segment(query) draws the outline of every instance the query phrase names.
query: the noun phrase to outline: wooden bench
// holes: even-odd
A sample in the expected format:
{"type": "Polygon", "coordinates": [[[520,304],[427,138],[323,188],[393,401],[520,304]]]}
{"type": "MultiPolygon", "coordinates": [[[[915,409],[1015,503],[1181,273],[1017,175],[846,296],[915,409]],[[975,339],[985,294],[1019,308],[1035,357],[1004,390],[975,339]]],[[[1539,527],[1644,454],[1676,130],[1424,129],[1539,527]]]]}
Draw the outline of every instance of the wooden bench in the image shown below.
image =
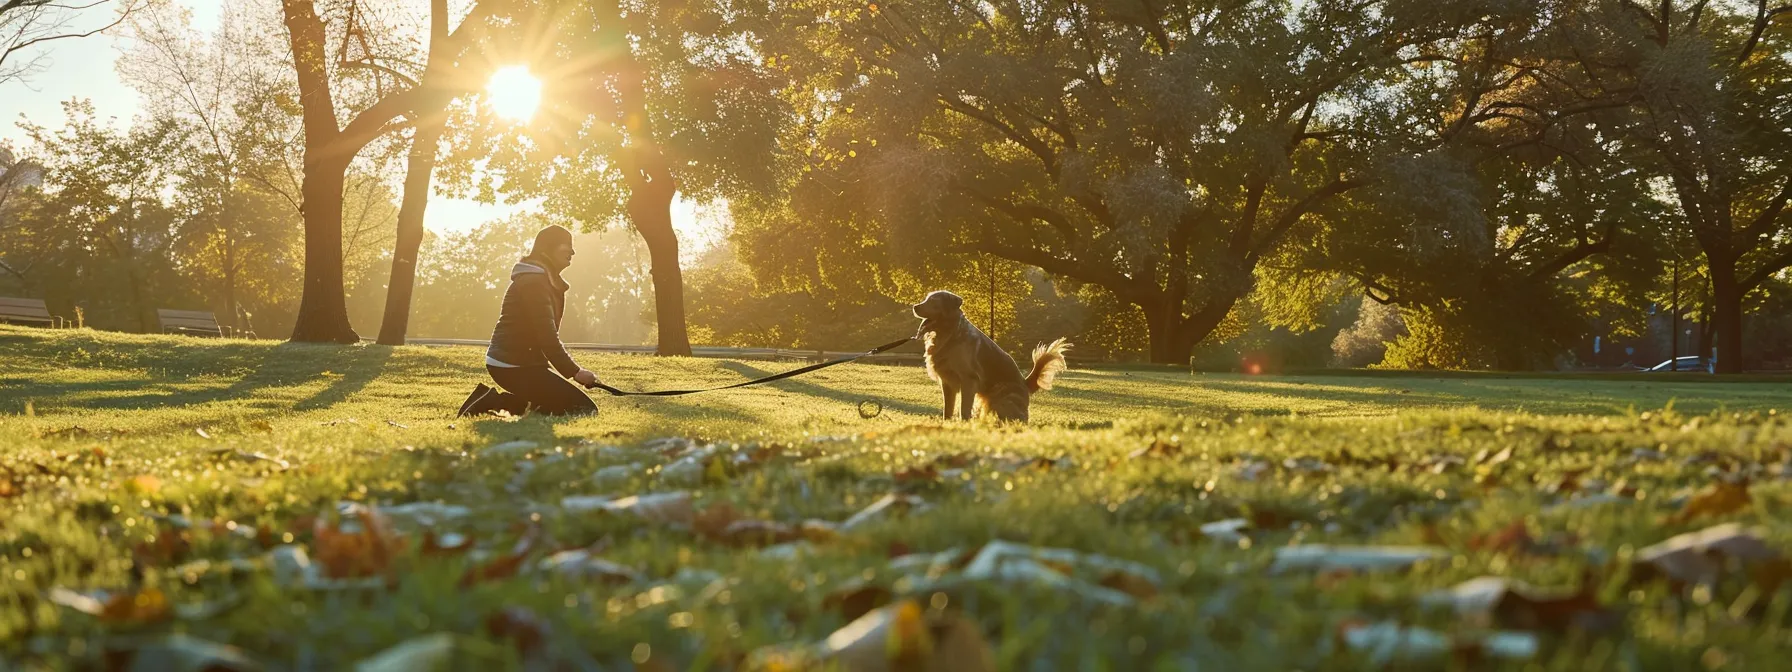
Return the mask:
{"type": "Polygon", "coordinates": [[[189,311],[158,309],[157,314],[162,332],[187,335],[221,337],[229,335],[229,329],[218,324],[214,313],[201,311],[189,311]]]}
{"type": "Polygon", "coordinates": [[[68,325],[67,320],[50,314],[43,300],[0,297],[0,323],[6,323],[55,328],[60,328],[68,325]]]}

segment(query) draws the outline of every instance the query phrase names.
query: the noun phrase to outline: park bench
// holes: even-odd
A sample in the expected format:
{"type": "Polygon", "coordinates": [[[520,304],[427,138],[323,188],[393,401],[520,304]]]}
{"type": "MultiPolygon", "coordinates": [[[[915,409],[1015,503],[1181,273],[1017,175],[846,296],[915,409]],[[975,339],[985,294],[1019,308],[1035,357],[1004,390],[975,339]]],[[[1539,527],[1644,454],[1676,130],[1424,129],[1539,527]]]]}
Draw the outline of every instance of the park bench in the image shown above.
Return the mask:
{"type": "Polygon", "coordinates": [[[68,322],[62,318],[50,314],[43,300],[0,297],[0,323],[6,323],[55,328],[68,327],[68,322]]]}
{"type": "Polygon", "coordinates": [[[157,314],[161,330],[165,333],[172,333],[185,335],[222,337],[231,335],[229,328],[218,324],[214,313],[201,311],[189,311],[158,309],[157,314]]]}

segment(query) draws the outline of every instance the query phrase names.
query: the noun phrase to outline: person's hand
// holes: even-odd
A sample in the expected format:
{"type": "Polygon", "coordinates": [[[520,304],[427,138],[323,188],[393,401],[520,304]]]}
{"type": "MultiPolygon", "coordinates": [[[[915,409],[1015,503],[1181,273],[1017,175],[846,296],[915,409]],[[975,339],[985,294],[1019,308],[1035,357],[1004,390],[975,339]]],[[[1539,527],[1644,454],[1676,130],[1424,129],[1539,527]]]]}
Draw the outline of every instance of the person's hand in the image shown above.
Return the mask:
{"type": "Polygon", "coordinates": [[[588,388],[594,386],[598,381],[596,374],[590,370],[582,369],[572,377],[575,381],[588,388]]]}

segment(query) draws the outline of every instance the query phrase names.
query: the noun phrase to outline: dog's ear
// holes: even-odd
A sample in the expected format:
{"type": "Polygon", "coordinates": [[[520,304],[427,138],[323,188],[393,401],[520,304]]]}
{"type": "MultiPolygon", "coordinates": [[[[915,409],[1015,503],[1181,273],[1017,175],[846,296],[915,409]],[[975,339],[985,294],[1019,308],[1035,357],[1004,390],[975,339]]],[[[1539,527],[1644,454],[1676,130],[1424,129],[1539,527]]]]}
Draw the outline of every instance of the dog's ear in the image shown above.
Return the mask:
{"type": "Polygon", "coordinates": [[[940,297],[949,309],[958,310],[962,308],[963,302],[962,298],[950,292],[941,292],[940,297]]]}

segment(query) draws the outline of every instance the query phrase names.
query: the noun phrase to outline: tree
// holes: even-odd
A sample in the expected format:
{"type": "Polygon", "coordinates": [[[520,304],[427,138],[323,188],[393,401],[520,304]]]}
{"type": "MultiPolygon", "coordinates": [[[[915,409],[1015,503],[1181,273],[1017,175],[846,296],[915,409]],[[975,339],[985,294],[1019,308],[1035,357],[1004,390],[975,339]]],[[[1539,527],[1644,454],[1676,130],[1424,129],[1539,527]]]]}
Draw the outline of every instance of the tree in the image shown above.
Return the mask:
{"type": "Polygon", "coordinates": [[[163,194],[173,187],[175,175],[164,158],[178,152],[185,142],[176,126],[167,122],[139,124],[126,133],[98,124],[92,106],[83,100],[63,103],[68,116],[66,126],[54,133],[38,125],[24,126],[40,153],[45,178],[41,195],[26,200],[17,216],[25,254],[34,256],[37,262],[18,266],[10,262],[16,252],[7,247],[8,268],[33,275],[34,284],[62,297],[84,296],[88,322],[112,328],[156,332],[156,299],[178,293],[177,271],[172,250],[176,236],[176,214],[163,203],[163,194]]]}
{"type": "Polygon", "coordinates": [[[659,355],[690,354],[678,236],[672,226],[671,207],[677,195],[705,203],[768,187],[775,135],[784,108],[776,96],[778,85],[753,48],[782,27],[766,18],[767,8],[719,1],[648,1],[624,5],[616,0],[540,0],[515,29],[552,44],[533,70],[546,73],[544,107],[531,124],[509,126],[488,122],[486,131],[463,140],[456,183],[470,185],[472,157],[490,157],[487,180],[479,187],[487,196],[497,191],[491,180],[501,177],[503,192],[513,196],[545,196],[547,211],[556,218],[594,229],[626,220],[649,248],[659,355]]]}
{"type": "Polygon", "coordinates": [[[983,252],[1101,288],[1139,311],[1147,325],[1152,361],[1186,363],[1193,346],[1214,332],[1255,285],[1255,269],[1292,239],[1313,235],[1314,218],[1368,183],[1378,161],[1419,155],[1495,115],[1499,91],[1521,81],[1476,59],[1524,36],[1538,18],[1524,2],[1495,6],[1410,1],[1198,4],[1074,0],[928,3],[831,0],[818,3],[828,18],[800,26],[803,48],[770,55],[802,82],[790,94],[799,118],[784,136],[793,160],[786,180],[788,198],[739,216],[751,264],[850,284],[852,269],[872,265],[877,285],[952,272],[952,257],[983,252]],[[1400,96],[1414,81],[1436,96],[1400,96]]]}
{"type": "Polygon", "coordinates": [[[222,295],[212,302],[221,307],[222,323],[240,329],[249,327],[240,299],[248,274],[269,273],[280,266],[269,258],[287,237],[271,227],[289,223],[281,218],[249,217],[239,209],[258,197],[247,185],[250,174],[267,168],[254,158],[258,146],[282,145],[281,138],[264,136],[277,126],[260,101],[291,82],[279,76],[280,55],[266,46],[273,35],[259,28],[247,9],[231,4],[222,9],[216,34],[208,38],[191,30],[185,10],[166,4],[134,15],[129,23],[132,48],[120,59],[119,70],[124,80],[144,95],[145,108],[152,119],[180,126],[191,144],[168,159],[179,167],[181,186],[176,201],[182,212],[181,239],[188,267],[199,283],[217,286],[222,295]]]}
{"type": "Polygon", "coordinates": [[[1307,272],[1333,271],[1355,279],[1371,300],[1400,307],[1411,329],[1392,352],[1417,368],[1493,368],[1515,370],[1549,367],[1557,356],[1585,338],[1602,303],[1623,303],[1639,315],[1660,268],[1658,238],[1669,213],[1650,194],[1644,174],[1622,162],[1616,139],[1597,136],[1582,124],[1557,123],[1536,135],[1526,124],[1514,124],[1507,132],[1480,134],[1484,149],[1460,148],[1395,167],[1333,215],[1337,224],[1292,247],[1301,250],[1292,263],[1307,272]],[[1417,353],[1448,353],[1462,358],[1432,359],[1417,353]],[[1417,345],[1409,341],[1437,338],[1452,342],[1417,345]]]}
{"type": "Polygon", "coordinates": [[[28,190],[41,185],[42,167],[35,161],[17,156],[9,146],[0,143],[0,271],[4,271],[14,282],[29,286],[29,270],[43,257],[32,253],[35,241],[23,224],[23,218],[18,214],[24,209],[28,190]]]}
{"type": "Polygon", "coordinates": [[[71,4],[56,0],[0,0],[0,84],[26,79],[41,66],[43,54],[32,55],[32,49],[49,42],[95,35],[120,25],[136,12],[152,4],[152,0],[94,0],[81,4],[71,4]],[[75,28],[77,18],[96,11],[99,7],[111,7],[117,12],[113,20],[97,27],[75,28]]]}
{"type": "Polygon", "coordinates": [[[1557,21],[1560,49],[1553,55],[1577,67],[1582,76],[1568,82],[1592,97],[1620,101],[1635,113],[1610,130],[1628,140],[1633,161],[1648,168],[1670,190],[1692,238],[1702,251],[1710,281],[1711,321],[1697,354],[1716,353],[1718,373],[1740,373],[1745,362],[1743,319],[1745,298],[1792,264],[1792,217],[1785,214],[1792,199],[1792,130],[1783,121],[1792,116],[1792,63],[1783,56],[1792,50],[1792,31],[1783,29],[1792,18],[1792,4],[1767,0],[1715,4],[1699,0],[1650,3],[1609,0],[1568,8],[1557,21]]]}
{"type": "Polygon", "coordinates": [[[475,6],[473,14],[462,21],[461,28],[450,33],[447,0],[431,0],[429,47],[422,74],[412,83],[416,93],[406,114],[414,125],[407,162],[385,309],[377,342],[386,345],[403,345],[408,328],[419,252],[424,236],[424,216],[442,140],[448,121],[448,105],[455,96],[473,90],[473,85],[489,68],[470,68],[460,62],[469,55],[495,3],[486,1],[475,6]]]}
{"type": "MultiPolygon", "coordinates": [[[[304,289],[292,340],[350,343],[360,340],[348,320],[345,301],[343,251],[343,196],[350,164],[365,146],[395,128],[393,121],[414,108],[421,94],[414,81],[389,65],[410,60],[408,54],[381,53],[387,45],[372,38],[367,16],[359,2],[350,1],[336,8],[341,36],[333,37],[313,0],[280,0],[288,35],[304,129],[304,161],[301,193],[306,242],[304,289]],[[337,97],[364,99],[364,104],[342,124],[337,97]]],[[[491,0],[481,0],[472,12],[478,15],[491,0]]],[[[447,39],[460,40],[465,24],[447,39]]]]}

